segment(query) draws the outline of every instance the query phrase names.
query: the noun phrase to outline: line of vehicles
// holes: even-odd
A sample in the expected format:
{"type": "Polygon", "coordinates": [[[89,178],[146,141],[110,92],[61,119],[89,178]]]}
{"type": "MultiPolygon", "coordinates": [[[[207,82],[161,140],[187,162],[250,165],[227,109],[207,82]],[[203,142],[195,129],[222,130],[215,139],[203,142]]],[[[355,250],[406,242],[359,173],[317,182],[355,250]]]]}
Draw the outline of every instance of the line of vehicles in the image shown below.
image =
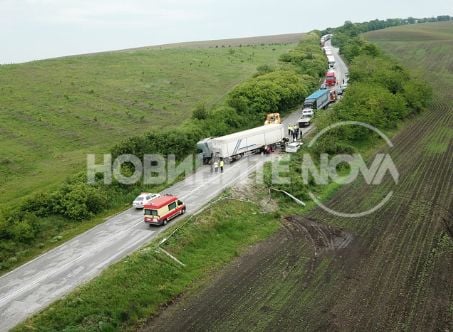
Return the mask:
{"type": "MultiPolygon", "coordinates": [[[[279,147],[283,148],[288,152],[296,152],[302,143],[295,139],[289,144],[289,127],[282,123],[280,113],[268,113],[263,126],[250,129],[219,137],[209,137],[197,142],[197,154],[204,164],[209,164],[220,160],[229,163],[255,153],[270,152],[279,147]]],[[[335,69],[336,63],[332,48],[325,43],[331,39],[332,35],[326,35],[321,37],[320,43],[326,56],[328,69],[326,73],[324,81],[319,90],[315,91],[305,99],[301,115],[296,124],[300,129],[309,126],[317,110],[325,109],[341,95],[346,86],[340,87],[338,83],[335,69]]],[[[174,218],[186,212],[186,205],[174,195],[163,195],[148,193],[142,193],[133,201],[133,207],[144,209],[144,222],[150,225],[165,225],[174,218]]]]}

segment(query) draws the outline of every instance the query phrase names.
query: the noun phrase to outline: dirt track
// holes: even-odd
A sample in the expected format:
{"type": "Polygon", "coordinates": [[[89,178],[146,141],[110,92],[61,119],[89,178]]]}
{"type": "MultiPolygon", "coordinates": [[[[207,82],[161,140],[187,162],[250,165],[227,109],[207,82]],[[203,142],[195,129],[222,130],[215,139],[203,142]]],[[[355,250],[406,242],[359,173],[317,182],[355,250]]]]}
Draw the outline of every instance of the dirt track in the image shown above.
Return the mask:
{"type": "MultiPolygon", "coordinates": [[[[421,330],[452,331],[453,261],[451,249],[445,248],[445,240],[451,227],[453,148],[451,133],[453,126],[453,109],[450,102],[434,104],[432,109],[412,122],[392,140],[395,146],[390,153],[400,172],[400,181],[395,190],[394,198],[379,211],[367,217],[348,219],[335,217],[318,208],[305,217],[291,217],[283,220],[283,230],[267,241],[258,245],[225,269],[213,282],[196,294],[186,296],[146,324],[145,330],[153,331],[204,330],[270,330],[421,330]],[[441,145],[433,147],[433,141],[441,145]]],[[[327,205],[341,211],[353,212],[371,206],[381,199],[393,183],[389,181],[377,189],[361,183],[350,185],[339,191],[327,205]]]]}

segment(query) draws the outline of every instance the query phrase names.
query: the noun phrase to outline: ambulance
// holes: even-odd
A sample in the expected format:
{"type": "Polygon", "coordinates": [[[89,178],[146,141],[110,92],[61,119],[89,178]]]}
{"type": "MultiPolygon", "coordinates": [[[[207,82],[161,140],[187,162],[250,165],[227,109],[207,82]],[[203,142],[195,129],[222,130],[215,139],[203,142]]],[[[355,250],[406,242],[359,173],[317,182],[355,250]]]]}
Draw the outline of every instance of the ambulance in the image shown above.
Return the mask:
{"type": "Polygon", "coordinates": [[[165,195],[154,199],[148,204],[144,205],[144,222],[150,225],[166,225],[170,221],[180,215],[184,214],[186,211],[186,207],[184,203],[175,196],[171,195],[165,195]]]}

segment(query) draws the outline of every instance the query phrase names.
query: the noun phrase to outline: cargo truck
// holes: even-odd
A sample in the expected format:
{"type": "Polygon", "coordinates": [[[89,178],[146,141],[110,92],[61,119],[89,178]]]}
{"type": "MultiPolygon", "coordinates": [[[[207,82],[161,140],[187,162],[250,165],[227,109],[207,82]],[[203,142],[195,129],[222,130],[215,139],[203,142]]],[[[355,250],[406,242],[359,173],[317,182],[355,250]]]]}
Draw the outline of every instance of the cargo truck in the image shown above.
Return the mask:
{"type": "Polygon", "coordinates": [[[336,76],[334,71],[333,70],[329,70],[326,74],[326,76],[325,81],[328,86],[335,86],[336,84],[336,76]]]}
{"type": "Polygon", "coordinates": [[[304,108],[310,108],[314,110],[325,108],[329,103],[329,90],[327,89],[321,89],[316,91],[305,99],[304,104],[304,108]]]}
{"type": "Polygon", "coordinates": [[[226,162],[230,162],[239,159],[244,156],[249,154],[258,153],[264,151],[266,147],[275,146],[284,142],[287,138],[287,126],[283,124],[270,124],[268,125],[262,126],[220,137],[212,138],[207,138],[198,142],[197,145],[197,152],[201,157],[202,155],[203,163],[210,163],[212,159],[221,159],[226,162]]]}
{"type": "Polygon", "coordinates": [[[327,57],[329,68],[334,68],[336,63],[335,58],[333,55],[327,55],[327,57]]]}

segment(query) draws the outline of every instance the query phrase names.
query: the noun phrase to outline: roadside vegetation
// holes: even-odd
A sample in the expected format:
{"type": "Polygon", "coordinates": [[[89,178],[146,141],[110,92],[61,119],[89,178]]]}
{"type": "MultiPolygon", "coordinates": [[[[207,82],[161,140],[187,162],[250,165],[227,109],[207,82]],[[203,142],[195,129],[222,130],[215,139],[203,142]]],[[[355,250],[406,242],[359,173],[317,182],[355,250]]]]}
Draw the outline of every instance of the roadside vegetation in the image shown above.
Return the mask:
{"type": "MultiPolygon", "coordinates": [[[[253,203],[230,200],[217,203],[208,211],[190,221],[163,246],[188,266],[183,267],[155,250],[158,239],[151,245],[109,268],[99,277],[20,325],[16,330],[25,331],[38,329],[47,330],[104,330],[134,329],[148,317],[158,312],[160,306],[170,303],[183,292],[197,287],[207,276],[239,254],[243,248],[264,238],[275,232],[279,227],[281,216],[301,210],[288,197],[274,192],[273,197],[281,203],[277,212],[261,213],[253,203]],[[112,287],[119,287],[116,292],[112,287]]],[[[239,85],[228,94],[224,105],[209,109],[203,106],[197,107],[192,119],[186,123],[179,134],[184,134],[186,130],[193,133],[193,143],[209,133],[223,134],[229,130],[239,130],[262,122],[263,116],[268,111],[278,111],[284,114],[303,100],[319,83],[320,76],[324,74],[325,61],[318,44],[319,36],[315,34],[305,38],[296,49],[280,56],[281,64],[275,67],[268,66],[260,67],[256,76],[239,85]]],[[[343,100],[331,110],[318,117],[316,124],[320,128],[342,119],[370,122],[383,129],[394,130],[404,119],[422,112],[429,103],[429,98],[420,98],[419,93],[410,93],[415,89],[420,89],[430,97],[430,90],[398,63],[384,55],[377,47],[351,34],[345,46],[351,44],[358,47],[354,55],[349,57],[351,78],[350,86],[343,100]],[[373,93],[366,93],[368,86],[373,86],[373,93]],[[364,70],[363,63],[370,64],[364,70]]],[[[381,143],[375,137],[366,135],[360,131],[347,130],[336,130],[316,148],[311,151],[315,156],[323,149],[332,153],[353,151],[355,143],[361,143],[364,151],[370,151],[381,143]]],[[[308,201],[307,189],[315,190],[319,196],[326,198],[331,196],[336,187],[318,188],[313,184],[304,185],[300,176],[301,152],[291,158],[289,175],[293,184],[277,186],[277,189],[287,190],[300,199],[308,201]]],[[[152,152],[159,147],[142,148],[157,139],[170,139],[171,133],[163,133],[158,136],[145,135],[124,141],[113,149],[115,154],[132,152],[142,154],[152,152]]],[[[177,153],[181,157],[193,151],[193,144],[179,146],[175,139],[173,149],[162,153],[177,153]]],[[[324,273],[330,261],[323,260],[316,273],[324,273]]],[[[265,171],[265,185],[271,187],[269,170],[269,164],[265,171]]],[[[173,227],[161,235],[172,234],[173,227]]],[[[301,273],[305,273],[305,265],[301,265],[301,273]]],[[[314,205],[309,203],[307,213],[314,205]]]]}
{"type": "MultiPolygon", "coordinates": [[[[318,86],[325,67],[324,55],[319,47],[319,34],[311,33],[304,38],[290,55],[284,54],[280,57],[280,65],[259,67],[255,75],[237,86],[228,94],[224,104],[209,109],[204,105],[198,105],[194,111],[192,118],[173,131],[165,131],[130,138],[116,145],[112,150],[113,155],[132,153],[140,157],[147,153],[176,154],[180,159],[195,151],[195,143],[201,138],[212,135],[220,135],[262,124],[265,114],[270,111],[279,112],[283,115],[301,103],[308,94],[318,86]],[[310,68],[310,73],[316,76],[304,73],[304,68],[310,68]],[[167,149],[161,149],[165,140],[167,149]]],[[[94,186],[86,186],[84,174],[71,182],[76,195],[95,198],[101,192],[105,194],[100,196],[118,195],[118,199],[129,196],[131,191],[142,188],[140,183],[132,187],[116,184],[107,188],[100,183],[94,186]]],[[[37,213],[53,218],[57,212],[64,221],[65,209],[58,210],[68,193],[58,195],[66,185],[62,189],[46,196],[41,195],[38,203],[31,206],[27,216],[33,216],[37,213]]],[[[93,215],[102,211],[92,211],[84,198],[76,200],[82,207],[73,206],[68,213],[84,211],[88,215],[93,215]]],[[[60,317],[54,313],[42,321],[38,318],[39,322],[36,326],[59,330],[61,326],[55,326],[54,318],[60,317]]],[[[133,323],[137,317],[144,318],[152,312],[137,304],[140,314],[131,315],[133,323]]],[[[121,316],[109,317],[107,321],[118,327],[122,325],[121,316]]],[[[112,290],[107,282],[102,291],[98,289],[92,295],[106,294],[112,290]]],[[[64,321],[69,326],[78,326],[81,322],[73,321],[74,317],[70,315],[64,321]]],[[[232,218],[239,223],[246,222],[243,227],[247,227],[247,217],[242,218],[235,212],[232,218]]],[[[79,311],[85,316],[91,316],[90,310],[95,309],[96,306],[87,306],[79,311]]],[[[178,288],[164,296],[168,300],[181,292],[183,288],[178,288]]],[[[271,229],[277,229],[279,219],[271,215],[266,217],[273,221],[271,229]]],[[[162,302],[162,297],[153,304],[143,301],[145,308],[152,307],[162,302]]],[[[253,236],[247,243],[251,244],[263,238],[253,236]]],[[[57,302],[56,307],[63,308],[67,306],[67,302],[57,302]]],[[[211,265],[210,260],[205,260],[205,269],[211,265]]],[[[165,271],[161,271],[162,278],[169,278],[165,271]]],[[[193,279],[189,276],[181,275],[185,281],[193,279]]],[[[209,255],[217,256],[217,251],[213,249],[209,255]]],[[[80,296],[85,297],[85,290],[81,289],[80,296]]],[[[130,268],[120,264],[119,269],[130,268]]],[[[154,269],[150,260],[149,268],[154,269]]],[[[243,234],[250,234],[245,229],[243,234]]],[[[257,215],[258,220],[264,216],[257,215]]],[[[184,243],[187,239],[179,239],[184,243]]],[[[134,286],[140,287],[140,282],[134,286]]],[[[95,325],[102,319],[95,321],[95,325]]],[[[232,251],[236,247],[231,246],[232,251]]],[[[99,203],[103,204],[102,198],[99,203]]],[[[39,219],[35,219],[39,224],[39,219]]],[[[240,241],[236,246],[240,246],[240,241]]]]}
{"type": "Polygon", "coordinates": [[[107,188],[100,183],[93,186],[87,185],[84,167],[87,153],[97,153],[131,151],[132,141],[139,156],[142,143],[150,145],[148,151],[155,153],[174,153],[180,157],[192,152],[197,138],[205,132],[200,129],[206,125],[213,134],[225,132],[250,125],[245,118],[224,102],[228,92],[236,85],[256,73],[256,68],[277,66],[279,56],[294,47],[296,43],[273,43],[271,39],[266,43],[262,37],[259,44],[240,45],[208,44],[204,47],[160,48],[141,49],[31,62],[25,64],[0,66],[0,129],[2,133],[0,167],[0,274],[5,272],[42,252],[103,221],[106,216],[124,209],[140,191],[160,191],[163,186],[125,186],[115,183],[107,188]],[[141,133],[148,133],[119,145],[119,141],[141,133]]]}
{"type": "MultiPolygon", "coordinates": [[[[334,35],[334,43],[341,44],[340,52],[348,62],[349,72],[348,88],[342,99],[331,108],[326,111],[318,112],[314,120],[317,131],[339,122],[346,121],[356,121],[369,124],[385,132],[392,133],[401,125],[404,120],[413,117],[427,109],[431,102],[432,92],[430,85],[419,77],[414,75],[397,61],[385,54],[376,46],[357,34],[360,30],[360,26],[347,24],[337,29],[341,36],[341,41],[335,38],[337,30],[329,29],[334,35]]],[[[290,184],[274,185],[278,189],[288,191],[300,199],[305,201],[310,200],[308,191],[319,191],[312,183],[304,184],[301,171],[302,153],[311,152],[314,160],[319,160],[319,153],[327,153],[331,154],[365,152],[382,143],[380,137],[366,128],[355,126],[345,126],[330,130],[319,139],[314,147],[308,149],[304,147],[303,152],[291,156],[289,176],[292,178],[290,184]]],[[[272,186],[269,179],[268,186],[272,186]]]]}
{"type": "Polygon", "coordinates": [[[182,227],[178,224],[166,231],[166,235],[172,234],[161,247],[175,257],[186,266],[181,265],[156,248],[162,237],[155,240],[152,244],[111,267],[94,280],[52,305],[42,313],[29,320],[14,330],[19,331],[99,331],[130,330],[151,315],[157,313],[161,307],[171,303],[172,299],[188,289],[195,289],[208,279],[214,271],[241,254],[252,244],[267,238],[279,228],[278,214],[262,211],[258,202],[236,200],[228,193],[200,215],[192,218],[182,227]]]}
{"type": "MultiPolygon", "coordinates": [[[[397,128],[386,127],[386,121],[382,122],[383,130],[390,134],[394,147],[389,149],[374,137],[362,141],[360,132],[350,132],[354,138],[354,147],[344,138],[342,132],[335,133],[343,144],[337,147],[334,140],[325,146],[342,151],[352,147],[368,154],[378,152],[389,152],[400,173],[400,180],[396,187],[391,178],[385,180],[381,187],[370,186],[362,179],[338,189],[324,204],[330,207],[344,212],[364,211],[374,206],[390,190],[395,190],[392,199],[375,213],[360,218],[345,218],[328,213],[320,208],[304,209],[276,192],[273,197],[283,202],[280,206],[282,229],[269,239],[261,243],[226,268],[206,287],[196,293],[181,298],[169,308],[149,321],[141,331],[157,331],[180,330],[187,326],[194,330],[238,331],[243,330],[374,331],[452,331],[453,275],[453,229],[451,213],[453,179],[451,169],[453,155],[452,134],[453,116],[451,99],[453,80],[446,74],[443,81],[444,86],[433,91],[431,104],[427,93],[427,103],[406,95],[408,113],[399,107],[406,118],[397,122],[397,128]]],[[[380,31],[378,40],[383,42],[400,63],[410,64],[409,81],[414,78],[412,72],[423,73],[426,80],[438,87],[438,72],[449,72],[451,36],[440,42],[440,38],[453,31],[453,23],[438,23],[407,26],[380,31]],[[436,28],[439,32],[436,43],[423,36],[436,34],[436,28]],[[407,36],[412,34],[417,42],[412,42],[407,36]]],[[[352,79],[363,67],[353,68],[363,53],[351,59],[351,83],[342,101],[347,102],[347,97],[365,101],[363,95],[350,93],[363,79],[360,75],[352,79]]],[[[380,90],[379,95],[370,94],[370,98],[377,102],[384,100],[389,88],[380,81],[380,74],[371,72],[372,86],[380,90]]],[[[328,118],[345,109],[341,101],[336,108],[322,113],[328,118]]],[[[384,66],[394,64],[395,60],[390,59],[384,66]]],[[[395,77],[401,76],[401,70],[395,70],[395,77]]],[[[298,188],[287,187],[291,193],[298,188]]],[[[297,171],[297,163],[290,168],[297,171]]],[[[404,90],[391,95],[403,94],[404,90]]]]}

